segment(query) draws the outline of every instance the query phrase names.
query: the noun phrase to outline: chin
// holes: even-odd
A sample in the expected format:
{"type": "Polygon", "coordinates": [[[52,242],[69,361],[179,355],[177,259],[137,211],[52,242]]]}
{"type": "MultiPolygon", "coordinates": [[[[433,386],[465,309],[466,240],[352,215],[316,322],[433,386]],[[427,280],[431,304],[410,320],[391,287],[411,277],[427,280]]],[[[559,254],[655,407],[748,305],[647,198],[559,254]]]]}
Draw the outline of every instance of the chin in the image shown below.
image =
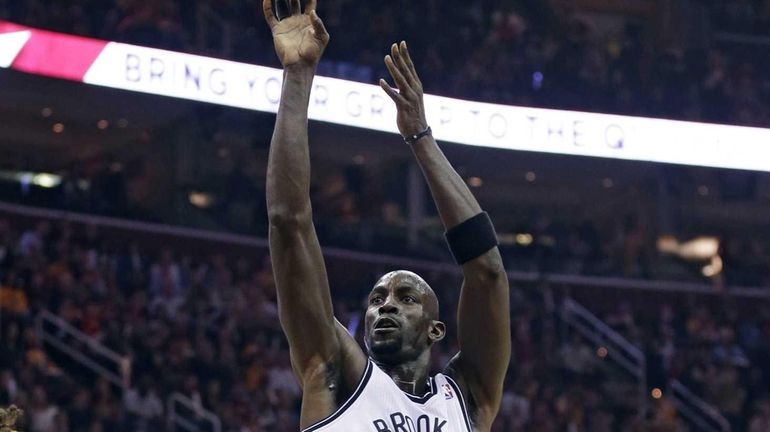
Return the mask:
{"type": "Polygon", "coordinates": [[[401,350],[401,345],[400,340],[392,339],[388,340],[369,340],[369,349],[370,357],[379,360],[387,360],[399,357],[401,350]]]}

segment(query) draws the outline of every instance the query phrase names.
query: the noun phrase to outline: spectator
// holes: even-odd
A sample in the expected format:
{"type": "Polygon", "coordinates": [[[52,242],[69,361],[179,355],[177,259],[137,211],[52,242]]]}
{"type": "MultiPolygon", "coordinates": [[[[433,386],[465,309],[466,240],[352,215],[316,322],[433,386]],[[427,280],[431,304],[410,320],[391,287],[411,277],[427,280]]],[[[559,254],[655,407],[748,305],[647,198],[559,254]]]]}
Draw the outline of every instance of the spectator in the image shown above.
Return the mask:
{"type": "Polygon", "coordinates": [[[30,426],[32,432],[54,432],[62,430],[64,425],[62,423],[63,415],[59,407],[49,402],[47,393],[44,387],[40,386],[36,386],[32,391],[32,397],[30,407],[30,426]]]}
{"type": "Polygon", "coordinates": [[[128,390],[125,394],[123,404],[128,415],[132,422],[132,428],[138,432],[146,432],[158,430],[162,427],[163,404],[156,392],[152,383],[152,378],[148,376],[144,376],[140,378],[138,388],[128,390]]]}

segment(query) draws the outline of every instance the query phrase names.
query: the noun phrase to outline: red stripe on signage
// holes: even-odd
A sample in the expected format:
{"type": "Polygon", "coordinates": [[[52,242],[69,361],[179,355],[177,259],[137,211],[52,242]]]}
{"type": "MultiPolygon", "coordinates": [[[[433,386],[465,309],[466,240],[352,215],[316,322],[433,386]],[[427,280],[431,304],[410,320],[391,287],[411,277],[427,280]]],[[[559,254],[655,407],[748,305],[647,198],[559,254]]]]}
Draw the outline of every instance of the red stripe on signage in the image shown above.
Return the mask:
{"type": "Polygon", "coordinates": [[[32,36],[15,60],[11,67],[14,69],[30,73],[82,82],[84,76],[88,70],[100,54],[108,42],[32,29],[32,36]]]}
{"type": "Polygon", "coordinates": [[[29,30],[29,28],[12,23],[3,21],[0,21],[0,34],[5,33],[9,33],[26,30],[29,30]]]}

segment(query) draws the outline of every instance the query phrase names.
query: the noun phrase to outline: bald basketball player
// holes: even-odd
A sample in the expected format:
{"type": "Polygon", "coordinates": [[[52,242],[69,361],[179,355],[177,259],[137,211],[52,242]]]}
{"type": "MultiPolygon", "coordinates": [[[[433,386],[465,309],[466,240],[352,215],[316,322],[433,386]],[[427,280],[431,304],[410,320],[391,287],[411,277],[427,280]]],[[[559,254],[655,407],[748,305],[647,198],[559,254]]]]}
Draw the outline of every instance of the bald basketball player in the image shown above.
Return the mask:
{"type": "Polygon", "coordinates": [[[370,291],[365,318],[365,351],[335,318],[326,271],[313,223],[309,194],[310,172],[307,125],[309,100],[315,69],[330,38],[316,11],[316,0],[309,0],[303,12],[299,0],[288,0],[286,16],[276,17],[271,0],[263,0],[265,17],[271,29],[276,51],[284,69],[283,89],[269,157],[267,180],[270,248],[277,288],[281,324],[289,343],[293,370],[303,390],[300,426],[305,431],[364,432],[450,432],[489,431],[500,405],[504,377],[510,357],[509,287],[491,222],[437,145],[426,122],[422,87],[405,44],[393,45],[384,60],[397,88],[381,80],[380,85],[398,107],[398,128],[423,171],[447,232],[447,240],[464,276],[458,311],[459,351],[438,375],[429,376],[431,348],[445,337],[446,326],[439,319],[439,305],[434,291],[420,276],[404,270],[385,274],[370,291]]]}

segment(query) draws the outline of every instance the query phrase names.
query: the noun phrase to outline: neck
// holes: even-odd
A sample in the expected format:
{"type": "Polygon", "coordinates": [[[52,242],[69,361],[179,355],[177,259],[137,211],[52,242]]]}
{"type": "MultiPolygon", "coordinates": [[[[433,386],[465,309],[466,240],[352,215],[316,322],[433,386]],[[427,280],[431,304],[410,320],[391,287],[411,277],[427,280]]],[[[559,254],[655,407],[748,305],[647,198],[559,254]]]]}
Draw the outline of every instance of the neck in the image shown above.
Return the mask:
{"type": "Polygon", "coordinates": [[[428,382],[428,359],[421,356],[416,359],[395,365],[374,361],[385,373],[389,375],[396,385],[402,390],[415,396],[422,396],[427,388],[428,382]]]}

